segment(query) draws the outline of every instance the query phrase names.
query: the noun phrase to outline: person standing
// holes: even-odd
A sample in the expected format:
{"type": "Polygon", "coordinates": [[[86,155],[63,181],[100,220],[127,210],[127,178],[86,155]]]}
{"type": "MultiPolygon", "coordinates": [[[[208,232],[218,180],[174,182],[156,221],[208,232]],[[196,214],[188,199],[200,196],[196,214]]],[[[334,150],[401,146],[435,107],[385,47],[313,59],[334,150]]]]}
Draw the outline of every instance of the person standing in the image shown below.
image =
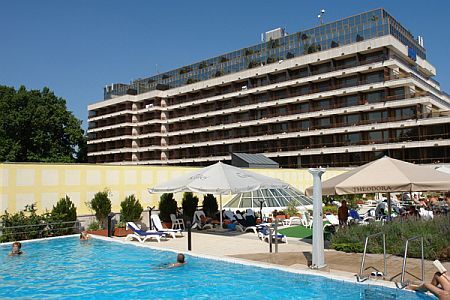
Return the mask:
{"type": "Polygon", "coordinates": [[[349,214],[347,204],[345,200],[344,199],[341,203],[341,205],[338,210],[338,213],[339,225],[342,227],[347,225],[348,217],[349,214]]]}

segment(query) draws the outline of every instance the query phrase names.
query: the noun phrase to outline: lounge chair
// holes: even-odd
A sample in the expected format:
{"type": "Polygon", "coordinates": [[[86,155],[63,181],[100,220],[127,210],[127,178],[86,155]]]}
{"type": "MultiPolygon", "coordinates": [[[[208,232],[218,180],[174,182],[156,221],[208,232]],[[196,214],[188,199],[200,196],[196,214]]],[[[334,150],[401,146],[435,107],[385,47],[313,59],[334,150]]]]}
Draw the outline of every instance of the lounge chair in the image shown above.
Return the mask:
{"type": "Polygon", "coordinates": [[[301,225],[302,223],[301,218],[296,216],[292,217],[291,217],[288,219],[283,220],[283,225],[288,226],[297,225],[301,225]]]}
{"type": "Polygon", "coordinates": [[[204,224],[203,222],[202,224],[202,218],[206,218],[206,217],[203,211],[196,211],[194,214],[193,219],[192,226],[193,230],[195,228],[201,229],[199,230],[206,229],[212,229],[213,227],[213,225],[208,223],[204,224]]]}
{"type": "MultiPolygon", "coordinates": [[[[261,240],[262,241],[269,241],[270,229],[268,226],[261,226],[261,228],[259,232],[258,231],[258,236],[261,240]]],[[[278,240],[287,244],[287,240],[286,235],[278,233],[275,237],[275,233],[272,233],[272,239],[278,239],[278,240]]]]}
{"type": "Polygon", "coordinates": [[[170,216],[172,224],[172,229],[185,229],[185,227],[184,220],[181,218],[176,218],[176,215],[174,214],[170,214],[170,216]]]}
{"type": "Polygon", "coordinates": [[[339,221],[338,217],[332,214],[329,214],[325,215],[326,218],[329,223],[323,225],[323,229],[327,228],[328,227],[334,227],[335,231],[339,226],[339,221]]]}
{"type": "Polygon", "coordinates": [[[169,229],[163,228],[161,221],[158,215],[154,214],[155,215],[151,215],[151,220],[154,226],[158,232],[167,234],[168,235],[175,239],[177,233],[182,235],[183,236],[181,229],[169,229]]]}
{"type": "Polygon", "coordinates": [[[301,223],[304,227],[311,228],[312,228],[312,219],[307,211],[301,213],[301,223]]]}
{"type": "Polygon", "coordinates": [[[142,230],[133,222],[127,222],[126,227],[131,230],[133,231],[133,233],[126,236],[126,240],[129,240],[136,239],[141,243],[143,243],[149,239],[153,238],[157,240],[157,242],[160,242],[161,237],[165,237],[167,236],[163,233],[155,231],[146,231],[142,230]]]}
{"type": "Polygon", "coordinates": [[[350,209],[349,213],[349,217],[352,219],[349,219],[349,223],[350,223],[354,222],[355,224],[366,225],[370,223],[375,221],[375,218],[367,215],[361,216],[359,214],[356,210],[352,209],[350,209]]]}
{"type": "Polygon", "coordinates": [[[233,212],[231,211],[224,211],[224,216],[225,218],[230,220],[232,221],[236,221],[236,218],[233,212]]]}

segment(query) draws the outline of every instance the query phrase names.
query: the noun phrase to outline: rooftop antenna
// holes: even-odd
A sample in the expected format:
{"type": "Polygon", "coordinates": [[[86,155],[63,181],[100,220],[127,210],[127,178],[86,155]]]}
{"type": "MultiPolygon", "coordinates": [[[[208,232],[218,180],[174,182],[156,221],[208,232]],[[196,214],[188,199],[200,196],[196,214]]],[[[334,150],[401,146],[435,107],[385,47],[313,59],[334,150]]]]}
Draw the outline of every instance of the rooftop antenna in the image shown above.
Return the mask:
{"type": "Polygon", "coordinates": [[[323,20],[325,12],[325,9],[323,9],[319,12],[321,13],[317,15],[319,16],[317,16],[321,25],[323,24],[323,20]]]}
{"type": "Polygon", "coordinates": [[[159,74],[158,65],[157,63],[156,66],[156,73],[159,74]]]}

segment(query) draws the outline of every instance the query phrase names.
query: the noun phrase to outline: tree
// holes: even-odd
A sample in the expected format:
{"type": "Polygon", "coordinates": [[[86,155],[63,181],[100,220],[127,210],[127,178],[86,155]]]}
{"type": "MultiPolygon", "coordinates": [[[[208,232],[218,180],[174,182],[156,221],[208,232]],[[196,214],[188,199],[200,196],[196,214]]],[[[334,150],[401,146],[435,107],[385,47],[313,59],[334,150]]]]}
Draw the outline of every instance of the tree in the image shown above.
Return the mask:
{"type": "Polygon", "coordinates": [[[67,109],[65,100],[57,96],[46,87],[41,90],[28,90],[22,85],[17,91],[12,87],[0,86],[0,161],[21,162],[59,162],[68,163],[77,161],[85,163],[86,141],[80,121],[67,109]]]}
{"type": "Polygon", "coordinates": [[[141,219],[141,215],[143,211],[143,208],[138,199],[133,195],[130,195],[125,198],[125,200],[121,202],[121,209],[120,214],[121,212],[120,220],[125,223],[128,222],[133,222],[138,221],[141,219]]]}
{"type": "Polygon", "coordinates": [[[90,203],[90,207],[95,213],[96,218],[99,223],[101,228],[106,228],[106,224],[107,222],[106,220],[108,215],[111,211],[111,201],[109,198],[109,194],[108,190],[103,190],[105,191],[98,192],[96,193],[90,203]]]}

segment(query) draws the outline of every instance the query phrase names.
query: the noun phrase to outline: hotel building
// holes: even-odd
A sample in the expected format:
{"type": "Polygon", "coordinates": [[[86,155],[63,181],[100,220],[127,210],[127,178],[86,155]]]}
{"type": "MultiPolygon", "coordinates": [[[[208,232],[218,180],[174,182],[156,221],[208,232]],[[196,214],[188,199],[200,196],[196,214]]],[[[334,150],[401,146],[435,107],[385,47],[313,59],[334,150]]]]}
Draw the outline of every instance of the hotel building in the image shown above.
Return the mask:
{"type": "Polygon", "coordinates": [[[428,62],[422,37],[416,38],[382,8],[367,12],[288,35],[281,29],[266,32],[261,43],[127,84],[113,84],[105,87],[103,100],[88,106],[88,158],[91,163],[137,164],[150,165],[207,165],[217,161],[231,161],[231,153],[262,153],[285,167],[331,166],[336,167],[360,165],[384,155],[416,163],[450,163],[450,98],[433,78],[436,73],[435,67],[428,62]]]}

